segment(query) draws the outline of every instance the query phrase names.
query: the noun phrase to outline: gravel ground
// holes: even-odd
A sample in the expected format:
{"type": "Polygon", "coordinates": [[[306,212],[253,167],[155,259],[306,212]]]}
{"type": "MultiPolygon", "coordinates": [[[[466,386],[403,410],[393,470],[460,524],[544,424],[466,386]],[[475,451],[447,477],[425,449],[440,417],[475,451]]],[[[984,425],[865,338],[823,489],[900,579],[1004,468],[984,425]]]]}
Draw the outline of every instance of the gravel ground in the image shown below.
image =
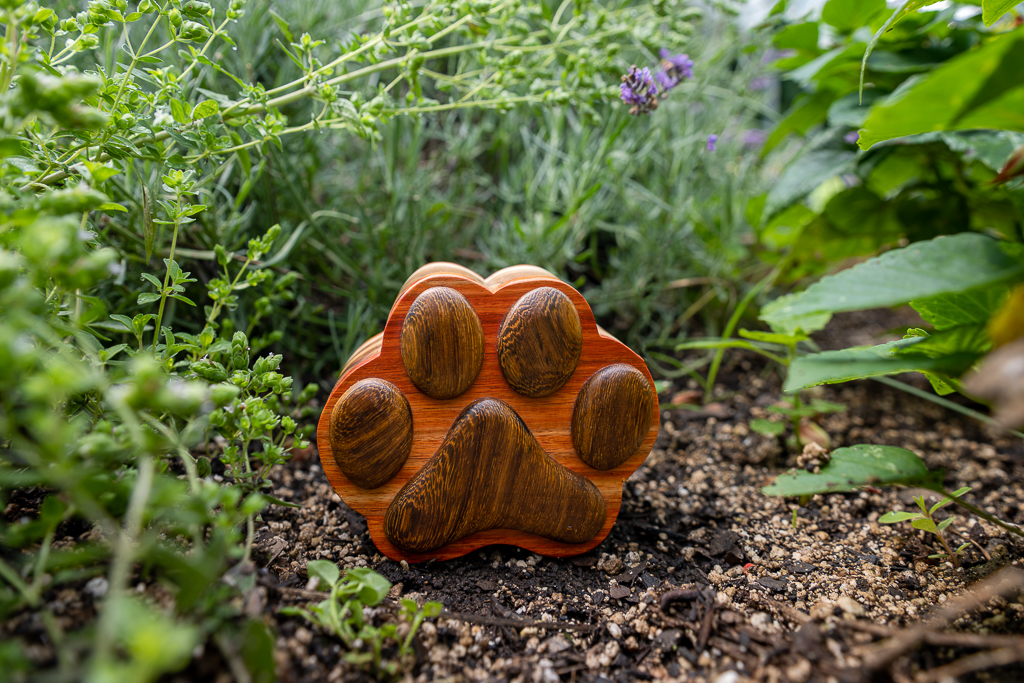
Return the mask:
{"type": "MultiPolygon", "coordinates": [[[[759,489],[796,462],[797,455],[782,438],[750,432],[749,420],[771,416],[769,406],[782,404],[779,378],[756,359],[730,353],[712,404],[700,407],[683,403],[696,395],[694,382],[669,387],[664,393],[659,439],[647,461],[626,483],[621,513],[610,535],[598,548],[578,558],[548,559],[508,546],[492,546],[450,561],[403,565],[381,556],[367,537],[365,522],[332,491],[311,448],[275,470],[276,495],[302,506],[266,510],[257,532],[256,587],[245,602],[248,612],[262,614],[276,635],[277,677],[284,682],[371,680],[370,673],[346,661],[339,640],[301,618],[281,614],[281,608],[319,601],[306,575],[307,561],[326,558],[345,568],[371,566],[395,584],[385,603],[366,614],[375,623],[394,622],[397,598],[442,601],[446,612],[423,625],[398,678],[408,681],[632,681],[636,680],[846,682],[1024,681],[1024,574],[1011,574],[1024,558],[1024,543],[983,520],[945,508],[939,515],[957,514],[949,529],[952,543],[969,543],[958,567],[930,557],[941,550],[931,537],[906,525],[879,525],[879,516],[893,509],[913,509],[914,489],[889,489],[817,496],[805,504],[763,496],[759,489]]],[[[971,486],[967,499],[1008,522],[1024,524],[1024,442],[948,410],[874,382],[857,382],[808,392],[848,408],[818,419],[833,448],[865,442],[913,449],[933,469],[944,468],[947,489],[971,486]]],[[[48,592],[44,599],[68,631],[95,618],[88,584],[48,592]]],[[[0,639],[17,633],[36,662],[56,662],[40,619],[26,610],[0,625],[0,639]]],[[[205,647],[173,681],[240,681],[214,647],[205,647]]],[[[170,599],[160,584],[144,585],[138,587],[163,605],[170,599]]],[[[851,316],[849,324],[861,329],[865,321],[851,316]]],[[[880,329],[900,325],[891,315],[880,329]]]]}
{"type": "MultiPolygon", "coordinates": [[[[662,679],[717,681],[1024,680],[1024,667],[1014,663],[951,679],[941,667],[956,661],[960,667],[987,663],[960,657],[1008,645],[996,636],[1024,632],[1024,593],[1007,589],[971,613],[946,620],[953,631],[985,635],[981,643],[944,635],[878,667],[877,654],[885,639],[915,625],[933,609],[953,605],[967,586],[1024,557],[1024,544],[985,521],[958,513],[950,528],[953,543],[968,542],[959,567],[927,557],[942,550],[929,536],[906,525],[879,525],[878,518],[891,509],[912,509],[915,490],[875,490],[815,497],[793,517],[796,501],[765,497],[758,490],[796,460],[781,438],[751,433],[747,423],[781,401],[777,379],[742,359],[718,389],[719,401],[698,410],[675,407],[663,411],[660,435],[652,454],[627,483],[620,518],[606,541],[582,558],[548,559],[507,546],[488,547],[456,560],[404,566],[380,556],[365,535],[365,523],[332,492],[313,453],[277,472],[282,497],[302,504],[302,508],[273,510],[259,536],[271,616],[281,605],[307,602],[305,562],[328,558],[342,567],[371,566],[395,584],[391,596],[443,602],[447,613],[423,629],[416,663],[405,677],[415,680],[615,681],[662,679]]],[[[871,381],[813,391],[818,397],[847,405],[847,411],[819,419],[834,447],[863,443],[898,445],[920,454],[931,468],[945,468],[947,489],[972,486],[968,499],[1007,521],[1024,524],[1024,442],[986,430],[965,417],[871,381]]],[[[335,681],[361,674],[340,660],[341,649],[328,635],[297,619],[272,616],[278,630],[279,672],[284,681],[335,681]]],[[[694,387],[677,386],[662,396],[668,402],[694,387]]]]}

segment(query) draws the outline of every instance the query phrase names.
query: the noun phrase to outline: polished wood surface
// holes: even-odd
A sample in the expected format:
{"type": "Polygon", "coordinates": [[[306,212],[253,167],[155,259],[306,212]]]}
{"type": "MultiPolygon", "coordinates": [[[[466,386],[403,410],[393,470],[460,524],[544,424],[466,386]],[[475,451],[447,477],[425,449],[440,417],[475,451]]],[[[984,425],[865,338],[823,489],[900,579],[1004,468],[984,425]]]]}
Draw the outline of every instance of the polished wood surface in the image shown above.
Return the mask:
{"type": "Polygon", "coordinates": [[[362,357],[349,364],[330,395],[318,428],[317,443],[324,471],[335,490],[349,506],[366,517],[370,536],[380,552],[393,559],[413,562],[458,557],[488,544],[512,544],[550,557],[580,554],[598,545],[610,531],[621,505],[623,481],[642,463],[652,447],[657,434],[657,408],[652,389],[650,428],[636,452],[624,463],[606,472],[590,467],[577,456],[571,440],[571,420],[576,398],[586,380],[606,366],[622,363],[637,369],[653,386],[651,376],[641,358],[597,326],[587,302],[573,287],[534,267],[515,267],[502,270],[483,281],[477,276],[469,277],[441,268],[411,282],[393,306],[379,342],[365,344],[362,357]],[[603,497],[608,515],[596,536],[582,543],[564,543],[521,530],[493,529],[478,532],[429,552],[405,552],[393,544],[384,533],[384,515],[398,492],[439,450],[455,421],[469,403],[484,398],[499,399],[516,412],[541,448],[559,465],[590,480],[603,497]],[[402,326],[416,297],[432,287],[449,287],[463,295],[476,313],[483,330],[484,345],[483,364],[476,381],[458,398],[445,400],[432,398],[420,392],[405,373],[400,350],[402,326]],[[527,293],[539,287],[553,287],[569,297],[580,317],[583,346],[576,370],[562,388],[543,398],[529,398],[518,393],[507,383],[498,364],[497,347],[498,331],[509,309],[527,293]],[[409,402],[414,422],[412,449],[407,460],[393,478],[374,490],[362,489],[344,475],[333,458],[329,436],[329,417],[335,404],[349,387],[365,378],[379,378],[395,384],[409,402]]]}
{"type": "Polygon", "coordinates": [[[497,345],[499,364],[506,380],[520,394],[533,398],[548,396],[563,386],[575,370],[582,350],[582,329],[579,316],[571,300],[563,293],[553,287],[540,287],[529,292],[519,299],[508,312],[499,330],[497,345]]]}
{"type": "Polygon", "coordinates": [[[484,346],[483,329],[475,311],[463,295],[454,289],[439,286],[427,289],[414,299],[402,325],[401,338],[401,356],[406,373],[420,391],[434,399],[452,399],[464,393],[477,378],[483,363],[484,346]]]}
{"type": "Polygon", "coordinates": [[[504,402],[493,399],[481,399],[470,404],[456,420],[437,453],[400,490],[385,512],[384,534],[397,547],[406,552],[429,552],[478,532],[493,529],[511,529],[570,544],[587,542],[601,530],[607,514],[604,500],[596,487],[585,477],[570,471],[547,455],[519,416],[504,402]]]}
{"type": "Polygon", "coordinates": [[[572,440],[577,453],[584,462],[598,470],[611,470],[629,460],[645,440],[652,423],[652,407],[656,409],[656,394],[646,375],[628,364],[615,364],[603,368],[586,380],[575,401],[571,424],[572,440]]]}
{"type": "Polygon", "coordinates": [[[334,405],[329,422],[331,451],[341,472],[362,489],[375,489],[390,480],[404,464],[411,450],[414,424],[409,403],[400,390],[392,383],[376,378],[367,378],[353,384],[334,405]]]}

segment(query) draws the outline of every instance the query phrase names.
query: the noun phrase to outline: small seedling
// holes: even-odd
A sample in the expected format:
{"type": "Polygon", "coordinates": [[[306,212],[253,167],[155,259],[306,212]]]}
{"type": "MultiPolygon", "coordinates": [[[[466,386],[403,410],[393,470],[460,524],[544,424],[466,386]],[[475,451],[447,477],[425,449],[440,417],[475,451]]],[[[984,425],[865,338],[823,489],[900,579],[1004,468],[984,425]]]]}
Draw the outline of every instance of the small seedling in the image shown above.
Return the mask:
{"type": "MultiPolygon", "coordinates": [[[[807,403],[802,402],[798,394],[788,397],[788,405],[770,406],[767,411],[781,415],[790,423],[792,434],[787,441],[792,447],[801,448],[807,443],[812,442],[827,448],[831,445],[827,434],[813,419],[826,414],[846,411],[846,406],[828,401],[813,399],[807,403]]],[[[749,424],[750,429],[762,435],[780,436],[786,432],[786,422],[776,421],[761,418],[751,420],[749,424]]]]}
{"type": "Polygon", "coordinates": [[[949,517],[937,523],[934,519],[934,513],[943,507],[955,502],[957,498],[970,491],[970,487],[963,487],[942,499],[929,509],[923,495],[914,497],[914,500],[922,512],[893,511],[885,514],[879,519],[880,523],[890,524],[909,521],[914,528],[923,530],[935,534],[947,552],[928,556],[932,558],[949,558],[955,566],[959,566],[958,555],[970,544],[964,543],[955,550],[952,550],[943,532],[952,522],[954,517],[949,517]]]}
{"type": "Polygon", "coordinates": [[[343,575],[333,562],[318,560],[307,563],[309,578],[319,578],[319,588],[330,592],[328,598],[307,609],[287,606],[281,610],[282,614],[300,616],[338,636],[350,650],[344,657],[346,661],[370,668],[373,672],[396,676],[412,656],[414,637],[425,618],[438,617],[443,607],[439,602],[426,602],[421,608],[411,599],[402,599],[398,617],[411,623],[405,638],[398,638],[398,623],[388,623],[378,627],[364,621],[363,608],[376,606],[384,599],[391,587],[391,583],[371,569],[363,567],[350,569],[343,575]],[[389,639],[398,644],[397,661],[383,661],[382,650],[389,639]]]}

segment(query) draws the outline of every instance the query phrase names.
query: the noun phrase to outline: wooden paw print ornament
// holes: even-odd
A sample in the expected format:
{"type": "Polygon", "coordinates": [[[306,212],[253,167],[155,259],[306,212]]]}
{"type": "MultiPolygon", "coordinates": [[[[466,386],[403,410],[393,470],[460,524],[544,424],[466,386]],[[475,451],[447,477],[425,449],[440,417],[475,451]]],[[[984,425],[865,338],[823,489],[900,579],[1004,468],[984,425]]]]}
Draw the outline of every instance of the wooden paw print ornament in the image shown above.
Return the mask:
{"type": "Polygon", "coordinates": [[[641,358],[596,325],[591,309],[578,292],[543,269],[525,265],[506,268],[485,279],[456,264],[436,263],[419,268],[406,282],[392,308],[383,333],[368,340],[348,360],[319,420],[317,439],[322,466],[333,487],[348,505],[366,517],[370,536],[380,551],[394,560],[418,561],[458,557],[488,544],[512,544],[550,557],[580,554],[599,544],[609,533],[621,505],[623,481],[636,470],[650,452],[657,434],[658,406],[652,378],[641,358]]]}

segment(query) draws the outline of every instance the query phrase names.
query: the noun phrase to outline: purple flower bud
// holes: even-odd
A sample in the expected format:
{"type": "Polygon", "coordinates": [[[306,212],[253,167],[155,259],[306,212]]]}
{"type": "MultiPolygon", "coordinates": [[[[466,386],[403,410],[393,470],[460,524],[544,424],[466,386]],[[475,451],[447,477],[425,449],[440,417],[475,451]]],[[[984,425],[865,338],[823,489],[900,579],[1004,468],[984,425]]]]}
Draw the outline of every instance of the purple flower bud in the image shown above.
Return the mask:
{"type": "Polygon", "coordinates": [[[856,144],[859,139],[859,131],[851,131],[845,134],[844,139],[848,144],[856,144]]]}
{"type": "Polygon", "coordinates": [[[630,114],[648,113],[658,107],[658,89],[654,83],[654,79],[648,67],[639,68],[631,65],[629,72],[622,76],[622,82],[620,86],[621,98],[626,104],[631,104],[630,114]]]}
{"type": "Polygon", "coordinates": [[[706,147],[706,150],[713,153],[716,149],[717,142],[720,137],[716,134],[712,134],[708,136],[706,147]]]}

